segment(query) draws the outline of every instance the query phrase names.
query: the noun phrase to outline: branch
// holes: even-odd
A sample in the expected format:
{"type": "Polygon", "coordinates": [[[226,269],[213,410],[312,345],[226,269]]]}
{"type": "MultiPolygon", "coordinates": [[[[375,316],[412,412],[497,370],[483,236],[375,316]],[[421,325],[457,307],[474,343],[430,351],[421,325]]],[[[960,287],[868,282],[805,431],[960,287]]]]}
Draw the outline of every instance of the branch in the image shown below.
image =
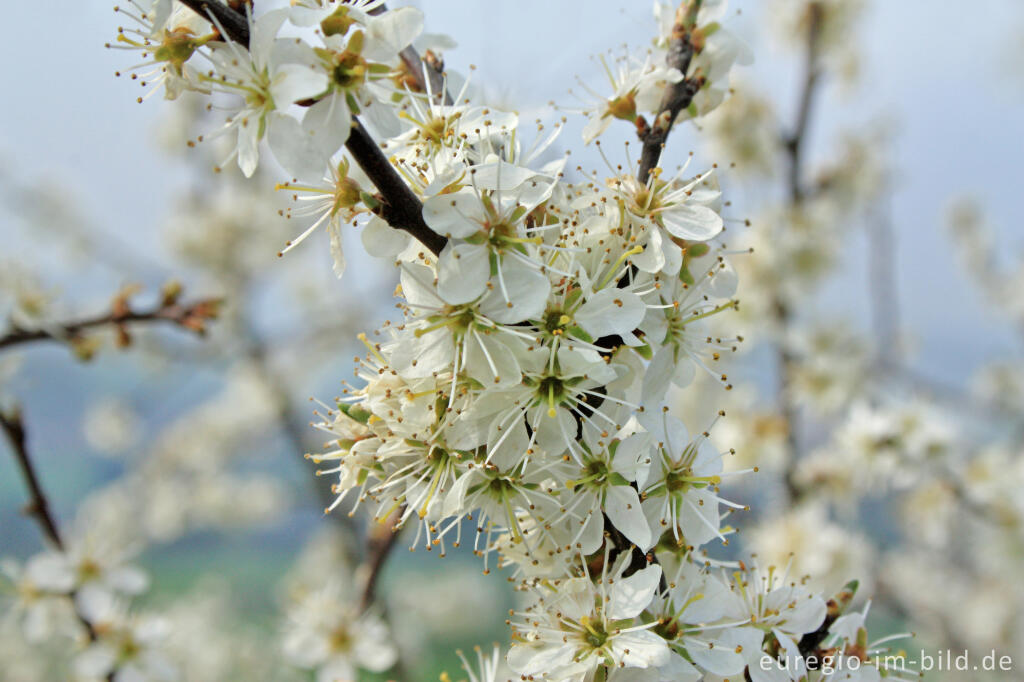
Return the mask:
{"type": "Polygon", "coordinates": [[[64,551],[64,544],[54,517],[50,509],[48,501],[40,484],[28,451],[26,434],[20,409],[15,408],[8,414],[0,410],[0,425],[8,441],[25,483],[30,499],[23,511],[28,515],[34,517],[51,543],[59,550],[64,551]]]}
{"type": "Polygon", "coordinates": [[[370,525],[367,541],[367,557],[359,568],[365,575],[360,605],[360,611],[366,611],[376,600],[376,589],[385,564],[397,542],[401,528],[397,523],[401,518],[405,507],[400,507],[389,518],[370,525]]]}
{"type": "Polygon", "coordinates": [[[73,321],[55,323],[44,328],[26,329],[14,326],[0,337],[0,350],[28,343],[42,341],[64,343],[74,343],[82,340],[86,332],[111,326],[117,330],[119,345],[124,346],[132,342],[128,329],[128,324],[169,323],[201,335],[205,333],[205,323],[218,315],[220,304],[218,299],[203,299],[188,303],[177,303],[178,291],[166,289],[159,303],[145,310],[133,310],[128,303],[129,290],[115,296],[111,312],[105,314],[73,321]]]}
{"type": "MultiPolygon", "coordinates": [[[[379,190],[381,205],[374,211],[393,228],[406,231],[423,244],[437,256],[448,241],[427,227],[422,215],[422,203],[400,176],[357,118],[353,115],[351,133],[345,146],[356,162],[379,190]]],[[[182,3],[202,16],[215,18],[231,40],[246,48],[249,44],[248,18],[242,12],[216,2],[200,0],[188,0],[182,3]]],[[[403,60],[410,60],[416,54],[413,49],[412,53],[403,53],[403,60]]],[[[413,77],[417,77],[416,69],[411,69],[413,77]]],[[[430,76],[431,84],[435,82],[435,76],[430,76]]]]}
{"type": "Polygon", "coordinates": [[[406,231],[428,248],[435,255],[439,254],[448,241],[429,228],[422,217],[423,206],[419,199],[400,176],[382,151],[357,118],[353,117],[352,131],[345,145],[359,166],[377,188],[380,193],[381,205],[374,211],[393,228],[406,231]]]}
{"type": "MultiPolygon", "coordinates": [[[[60,551],[64,553],[65,547],[58,526],[38,477],[27,446],[27,437],[21,412],[16,406],[10,413],[0,412],[0,425],[8,441],[25,483],[30,499],[24,510],[27,515],[34,517],[41,528],[45,537],[60,551]]],[[[96,641],[97,633],[92,623],[79,612],[74,600],[76,592],[72,591],[69,595],[76,615],[86,631],[89,641],[96,641]]]]}
{"type": "Polygon", "coordinates": [[[687,79],[686,75],[691,61],[697,51],[693,42],[691,33],[696,23],[696,17],[703,0],[691,0],[688,6],[684,4],[678,8],[666,62],[669,67],[677,69],[683,76],[682,80],[667,87],[660,104],[658,112],[651,127],[643,130],[640,135],[643,144],[638,179],[646,183],[652,170],[657,167],[668,136],[679,113],[688,107],[701,86],[702,79],[687,79]]]}
{"type": "Polygon", "coordinates": [[[802,151],[807,132],[816,87],[821,75],[820,57],[820,42],[824,13],[822,6],[817,2],[811,2],[807,8],[809,25],[806,38],[805,57],[805,76],[799,99],[797,118],[793,131],[784,140],[790,161],[788,182],[791,202],[796,205],[801,202],[805,195],[801,180],[802,170],[802,151]]]}
{"type": "MultiPolygon", "coordinates": [[[[824,10],[818,2],[808,4],[809,22],[806,39],[805,62],[805,78],[800,92],[796,124],[791,134],[784,137],[783,142],[789,161],[789,171],[787,179],[787,189],[791,208],[798,208],[805,198],[805,193],[802,183],[802,153],[811,113],[811,106],[821,73],[819,61],[820,41],[824,10]]],[[[787,447],[789,458],[783,482],[790,502],[797,501],[803,492],[795,479],[795,463],[799,452],[798,429],[798,413],[791,396],[791,384],[797,359],[787,347],[784,338],[777,346],[778,389],[777,398],[780,414],[787,426],[787,447]]],[[[780,329],[785,329],[790,323],[792,314],[786,301],[776,292],[773,297],[773,306],[776,323],[780,329]]]]}
{"type": "Polygon", "coordinates": [[[248,49],[250,34],[248,19],[244,13],[215,0],[181,0],[181,4],[185,5],[204,18],[208,19],[220,30],[227,34],[228,38],[248,49]]]}

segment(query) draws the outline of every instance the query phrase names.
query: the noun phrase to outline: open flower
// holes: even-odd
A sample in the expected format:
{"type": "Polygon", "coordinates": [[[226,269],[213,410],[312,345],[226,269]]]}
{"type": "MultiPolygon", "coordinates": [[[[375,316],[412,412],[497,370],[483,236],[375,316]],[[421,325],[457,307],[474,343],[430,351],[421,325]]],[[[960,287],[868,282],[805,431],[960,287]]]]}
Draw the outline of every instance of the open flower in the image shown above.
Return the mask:
{"type": "Polygon", "coordinates": [[[660,566],[649,566],[628,576],[623,576],[628,561],[621,561],[609,572],[606,559],[601,576],[573,578],[544,589],[548,593],[529,609],[516,614],[514,642],[508,656],[509,666],[522,675],[537,679],[588,680],[599,666],[641,668],[656,667],[668,662],[671,655],[665,640],[651,631],[657,622],[644,623],[635,621],[655,597],[662,574],[660,566]]]}

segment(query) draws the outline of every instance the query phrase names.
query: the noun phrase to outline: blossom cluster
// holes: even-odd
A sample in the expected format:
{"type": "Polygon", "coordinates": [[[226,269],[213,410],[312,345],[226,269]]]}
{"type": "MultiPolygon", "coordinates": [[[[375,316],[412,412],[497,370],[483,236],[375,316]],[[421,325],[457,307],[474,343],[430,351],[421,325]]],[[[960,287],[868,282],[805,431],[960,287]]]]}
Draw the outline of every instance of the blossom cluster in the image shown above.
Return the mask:
{"type": "MultiPolygon", "coordinates": [[[[726,98],[731,66],[746,58],[744,46],[721,25],[725,2],[690,0],[677,7],[655,5],[660,34],[641,56],[624,56],[609,73],[613,92],[585,109],[584,142],[596,141],[616,118],[635,125],[650,165],[608,163],[607,176],[567,168],[567,157],[553,153],[561,123],[524,124],[519,115],[480,102],[469,83],[456,88],[428,62],[408,58],[423,29],[422,13],[412,8],[387,9],[380,0],[302,0],[256,15],[248,2],[224,4],[245,23],[246,41],[214,11],[204,16],[170,0],[133,0],[120,9],[133,23],[119,32],[117,45],[144,55],[134,75],[172,100],[186,90],[209,96],[226,121],[217,134],[233,139],[229,156],[247,177],[257,171],[263,142],[291,179],[277,186],[296,201],[284,215],[304,225],[285,253],[323,226],[329,234],[335,272],[344,273],[341,228],[358,225],[367,252],[396,264],[399,319],[369,336],[352,385],[320,416],[330,444],[311,458],[335,481],[330,509],[365,509],[378,522],[415,527],[414,545],[441,550],[468,542],[488,567],[499,565],[517,580],[527,604],[513,613],[508,668],[527,679],[820,679],[824,671],[780,664],[821,649],[840,651],[865,663],[851,679],[879,679],[860,613],[842,614],[854,594],[851,587],[828,601],[786,570],[712,557],[708,546],[735,533],[729,517],[746,506],[722,496],[726,456],[708,439],[712,424],[693,434],[668,405],[670,388],[688,389],[698,372],[731,389],[720,363],[743,339],[714,331],[709,323],[739,306],[716,169],[666,171],[655,163],[671,126],[708,114],[726,98]],[[373,191],[366,162],[350,144],[372,134],[412,195],[435,251],[414,225],[386,219],[396,198],[373,191]],[[688,54],[679,67],[669,57],[688,54]]],[[[370,640],[388,637],[377,616],[351,609],[343,587],[329,584],[299,601],[286,647],[294,658],[324,678],[391,666],[394,651],[370,640]]],[[[482,676],[496,677],[500,665],[481,656],[482,676]]]]}

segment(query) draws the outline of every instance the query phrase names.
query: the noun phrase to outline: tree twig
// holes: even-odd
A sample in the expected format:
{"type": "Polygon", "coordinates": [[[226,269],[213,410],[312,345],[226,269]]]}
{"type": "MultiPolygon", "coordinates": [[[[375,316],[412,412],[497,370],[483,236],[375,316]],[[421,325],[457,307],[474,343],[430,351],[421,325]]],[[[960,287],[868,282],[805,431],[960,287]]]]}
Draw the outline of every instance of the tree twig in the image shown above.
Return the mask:
{"type": "MultiPolygon", "coordinates": [[[[819,59],[821,30],[824,10],[818,2],[812,2],[807,6],[808,20],[805,54],[805,74],[798,101],[798,110],[794,129],[783,140],[789,163],[789,172],[787,178],[787,190],[791,209],[798,209],[805,199],[802,176],[803,150],[811,115],[812,104],[821,74],[819,59]]],[[[783,338],[777,343],[776,358],[778,377],[777,401],[780,413],[787,426],[786,436],[788,460],[783,480],[788,498],[792,503],[801,496],[802,492],[796,480],[796,462],[799,456],[799,415],[793,400],[791,385],[798,360],[787,346],[787,339],[783,338]]],[[[773,311],[777,327],[783,331],[790,325],[793,311],[777,291],[773,297],[773,311]]]]}
{"type": "Polygon", "coordinates": [[[652,170],[657,167],[666,142],[673,125],[680,112],[688,107],[701,85],[701,79],[686,79],[690,63],[696,51],[691,35],[702,0],[691,0],[688,5],[684,2],[678,9],[666,60],[667,66],[677,69],[683,76],[682,80],[667,87],[660,103],[658,112],[652,124],[641,133],[642,148],[638,179],[646,183],[652,170]]]}
{"type": "Polygon", "coordinates": [[[141,310],[132,309],[123,295],[115,298],[114,308],[109,313],[71,321],[54,323],[35,329],[26,329],[15,326],[0,337],[0,350],[20,345],[39,341],[65,343],[80,341],[88,331],[109,327],[117,329],[123,343],[130,339],[127,335],[127,325],[155,323],[168,323],[201,334],[205,333],[205,322],[217,316],[221,302],[216,299],[204,299],[188,303],[181,303],[165,298],[150,308],[141,310]]]}
{"type": "Polygon", "coordinates": [[[25,513],[36,519],[48,540],[59,550],[64,551],[65,547],[56,522],[50,509],[48,501],[40,483],[28,451],[26,434],[20,409],[15,408],[9,413],[0,412],[0,425],[10,445],[12,452],[20,470],[29,494],[29,501],[25,508],[25,513]]]}
{"type": "Polygon", "coordinates": [[[214,25],[219,25],[231,40],[248,48],[250,38],[249,23],[247,17],[242,13],[218,1],[212,0],[181,0],[181,3],[206,19],[215,19],[214,25]]]}
{"type": "MultiPolygon", "coordinates": [[[[20,409],[16,407],[8,413],[0,410],[0,425],[7,439],[29,494],[29,501],[25,508],[25,513],[35,519],[42,530],[45,537],[61,552],[65,552],[65,545],[55,518],[49,506],[48,501],[37,474],[28,449],[26,431],[20,409]]],[[[86,631],[89,641],[97,641],[97,632],[92,623],[75,607],[75,614],[86,631]]],[[[68,595],[74,607],[75,591],[68,595]]]]}
{"type": "MultiPolygon", "coordinates": [[[[345,146],[356,162],[377,188],[380,193],[381,206],[374,211],[394,228],[408,232],[437,256],[448,241],[427,226],[422,215],[422,203],[401,177],[376,143],[362,125],[358,118],[353,115],[351,132],[345,146]]],[[[250,36],[248,19],[243,13],[222,4],[203,0],[187,0],[184,4],[194,11],[205,17],[213,16],[220,23],[230,39],[248,49],[250,36]]],[[[416,70],[412,69],[413,77],[417,77],[416,70]]]]}
{"type": "Polygon", "coordinates": [[[785,140],[790,162],[788,181],[788,188],[792,204],[799,204],[804,198],[805,194],[802,182],[802,151],[806,138],[814,97],[821,74],[820,57],[820,45],[821,31],[824,18],[824,8],[817,2],[812,2],[807,6],[808,22],[805,49],[805,68],[804,79],[799,98],[797,115],[795,126],[785,140]]]}
{"type": "Polygon", "coordinates": [[[401,518],[405,507],[400,507],[388,518],[378,523],[371,523],[367,540],[367,556],[359,570],[364,574],[360,605],[360,611],[364,611],[376,601],[376,590],[386,562],[397,542],[401,529],[397,524],[401,518]]]}
{"type": "Polygon", "coordinates": [[[435,255],[439,254],[448,241],[428,227],[423,218],[422,212],[423,206],[419,199],[397,172],[391,163],[357,118],[353,117],[352,130],[345,146],[356,162],[377,188],[380,193],[381,205],[375,212],[393,228],[406,231],[423,244],[435,255]]]}

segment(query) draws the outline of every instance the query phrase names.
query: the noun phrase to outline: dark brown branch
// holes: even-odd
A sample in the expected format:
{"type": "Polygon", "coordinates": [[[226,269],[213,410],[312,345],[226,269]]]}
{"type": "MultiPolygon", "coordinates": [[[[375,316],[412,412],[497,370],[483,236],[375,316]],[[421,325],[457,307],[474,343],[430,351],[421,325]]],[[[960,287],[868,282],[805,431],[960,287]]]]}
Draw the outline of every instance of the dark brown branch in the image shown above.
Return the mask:
{"type": "Polygon", "coordinates": [[[435,255],[439,254],[448,241],[429,228],[423,218],[422,211],[423,207],[418,197],[398,174],[393,166],[357,118],[353,117],[353,127],[345,146],[360,167],[378,189],[381,203],[375,212],[393,228],[406,231],[428,248],[435,255]]]}
{"type": "Polygon", "coordinates": [[[642,148],[638,179],[645,183],[651,171],[658,166],[659,160],[672,127],[679,114],[691,104],[693,98],[701,87],[701,80],[685,78],[696,50],[692,37],[692,32],[695,27],[697,14],[701,5],[701,0],[691,0],[687,6],[686,2],[678,8],[666,62],[667,66],[678,70],[683,76],[682,80],[667,87],[659,106],[659,111],[650,127],[644,128],[641,134],[642,148]]]}
{"type": "MultiPolygon", "coordinates": [[[[791,209],[798,210],[805,198],[802,176],[803,150],[811,115],[811,108],[821,73],[819,54],[822,23],[824,10],[818,2],[812,2],[807,6],[808,18],[805,55],[805,75],[799,96],[796,123],[791,133],[783,139],[789,165],[787,188],[791,209]]],[[[789,459],[784,476],[784,483],[789,501],[794,503],[803,493],[795,478],[796,470],[795,464],[799,454],[799,415],[792,396],[792,382],[798,360],[786,346],[786,340],[781,340],[778,345],[776,355],[778,378],[777,400],[781,416],[787,425],[786,441],[789,459]]],[[[773,303],[775,322],[780,329],[785,329],[791,321],[792,311],[777,291],[773,303]]]]}
{"type": "Polygon", "coordinates": [[[26,434],[20,410],[16,408],[9,413],[0,412],[0,423],[22,475],[30,498],[24,509],[26,514],[36,519],[48,540],[59,550],[64,551],[64,544],[55,520],[50,509],[48,501],[40,484],[28,451],[26,434]]]}
{"type": "MultiPolygon", "coordinates": [[[[447,240],[431,230],[426,224],[422,216],[422,203],[400,176],[358,119],[353,117],[352,131],[345,146],[356,162],[379,190],[381,205],[374,211],[392,227],[408,232],[437,256],[444,247],[447,240]]],[[[242,46],[248,47],[249,41],[248,19],[243,13],[216,2],[200,0],[190,0],[183,3],[191,9],[205,17],[214,16],[232,40],[242,46]]],[[[412,59],[411,54],[405,54],[402,59],[412,59]]],[[[413,78],[417,76],[416,69],[412,69],[413,78]]],[[[431,76],[432,85],[435,79],[431,76]]]]}
{"type": "Polygon", "coordinates": [[[188,7],[201,16],[212,21],[217,28],[227,34],[230,39],[248,49],[250,36],[249,23],[245,14],[215,0],[181,0],[182,4],[188,7]]]}
{"type": "Polygon", "coordinates": [[[202,335],[205,331],[205,323],[218,315],[219,301],[215,299],[204,299],[189,303],[179,303],[174,300],[163,299],[156,305],[146,310],[132,310],[124,296],[118,296],[110,313],[72,321],[55,323],[44,328],[26,329],[15,327],[0,337],[0,350],[37,341],[71,343],[82,340],[87,332],[102,328],[115,328],[119,334],[119,342],[123,345],[129,342],[128,325],[158,323],[167,323],[202,335]]]}
{"type": "MultiPolygon", "coordinates": [[[[57,524],[37,474],[27,446],[27,436],[20,409],[16,407],[9,413],[0,412],[0,425],[8,441],[29,494],[29,501],[24,509],[26,514],[34,518],[42,530],[45,537],[61,552],[66,549],[57,524]]],[[[90,642],[97,640],[97,633],[92,623],[75,609],[75,613],[85,629],[90,642]]],[[[75,591],[68,595],[74,605],[75,591]]],[[[113,679],[112,673],[107,679],[113,679]]]]}
{"type": "Polygon", "coordinates": [[[789,158],[789,171],[788,186],[791,202],[797,204],[803,200],[805,195],[802,183],[803,146],[806,139],[816,87],[821,75],[820,54],[820,41],[824,10],[818,2],[812,2],[807,6],[808,22],[805,51],[805,70],[804,79],[799,98],[796,122],[794,128],[785,140],[785,144],[789,158]]]}

